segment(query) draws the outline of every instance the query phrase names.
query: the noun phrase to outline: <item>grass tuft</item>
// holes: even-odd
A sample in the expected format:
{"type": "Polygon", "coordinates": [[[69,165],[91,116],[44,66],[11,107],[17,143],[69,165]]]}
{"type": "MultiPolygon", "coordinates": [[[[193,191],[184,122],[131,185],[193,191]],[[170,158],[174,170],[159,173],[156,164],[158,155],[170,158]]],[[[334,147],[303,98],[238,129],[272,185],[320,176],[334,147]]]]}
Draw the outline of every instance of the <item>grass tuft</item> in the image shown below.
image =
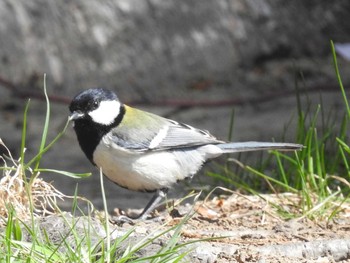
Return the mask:
{"type": "MultiPolygon", "coordinates": [[[[341,80],[333,42],[331,42],[331,46],[335,72],[344,102],[344,111],[340,120],[337,114],[333,111],[325,113],[322,106],[323,100],[314,110],[310,102],[304,107],[298,89],[298,82],[296,81],[297,126],[295,131],[296,143],[303,144],[305,148],[293,154],[271,151],[267,158],[261,157],[254,166],[244,165],[243,161],[230,158],[225,166],[218,165],[219,172],[208,172],[209,176],[213,177],[217,182],[221,182],[228,188],[236,187],[242,191],[257,195],[260,192],[268,192],[278,195],[285,192],[297,194],[300,198],[294,198],[296,210],[291,213],[287,213],[289,217],[300,218],[307,217],[311,219],[320,219],[324,218],[331,220],[336,215],[348,210],[348,205],[350,170],[350,147],[348,141],[350,112],[349,103],[341,80]]],[[[281,211],[285,209],[276,202],[275,206],[281,211]]]]}

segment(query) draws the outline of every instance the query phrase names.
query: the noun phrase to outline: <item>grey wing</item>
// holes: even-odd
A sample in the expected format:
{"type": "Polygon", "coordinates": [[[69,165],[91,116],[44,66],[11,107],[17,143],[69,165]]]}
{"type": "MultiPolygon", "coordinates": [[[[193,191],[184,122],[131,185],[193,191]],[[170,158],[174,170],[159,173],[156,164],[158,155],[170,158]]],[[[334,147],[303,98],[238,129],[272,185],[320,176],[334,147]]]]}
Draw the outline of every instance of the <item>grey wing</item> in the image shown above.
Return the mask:
{"type": "Polygon", "coordinates": [[[122,130],[115,128],[110,133],[105,136],[107,143],[113,146],[118,146],[124,149],[140,152],[148,151],[150,142],[156,135],[157,134],[149,132],[141,133],[142,136],[137,136],[137,133],[133,131],[126,132],[122,130]]]}
{"type": "Polygon", "coordinates": [[[203,145],[210,144],[218,144],[224,142],[217,139],[208,132],[203,130],[197,129],[193,127],[186,124],[180,123],[170,120],[169,119],[169,124],[166,126],[154,137],[149,146],[149,150],[158,150],[173,149],[184,148],[203,145]]]}
{"type": "Polygon", "coordinates": [[[129,129],[127,132],[122,129],[115,128],[108,136],[108,141],[125,149],[141,152],[150,151],[159,151],[164,150],[185,148],[209,144],[216,144],[223,143],[223,141],[218,140],[207,131],[197,129],[185,124],[179,123],[171,120],[167,120],[162,127],[156,132],[151,129],[145,129],[134,131],[129,129]]]}

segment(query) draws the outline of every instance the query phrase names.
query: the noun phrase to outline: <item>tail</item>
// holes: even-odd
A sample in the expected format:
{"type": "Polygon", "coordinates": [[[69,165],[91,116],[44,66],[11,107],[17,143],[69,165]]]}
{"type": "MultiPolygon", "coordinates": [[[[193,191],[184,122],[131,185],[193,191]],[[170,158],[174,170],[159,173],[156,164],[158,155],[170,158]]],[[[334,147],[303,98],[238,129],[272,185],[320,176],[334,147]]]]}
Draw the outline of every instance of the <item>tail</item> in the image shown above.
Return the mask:
{"type": "Polygon", "coordinates": [[[218,146],[225,153],[245,152],[247,151],[268,150],[290,151],[300,150],[305,147],[304,146],[300,144],[286,143],[263,142],[262,142],[257,142],[251,141],[253,142],[232,142],[215,145],[218,146]]]}

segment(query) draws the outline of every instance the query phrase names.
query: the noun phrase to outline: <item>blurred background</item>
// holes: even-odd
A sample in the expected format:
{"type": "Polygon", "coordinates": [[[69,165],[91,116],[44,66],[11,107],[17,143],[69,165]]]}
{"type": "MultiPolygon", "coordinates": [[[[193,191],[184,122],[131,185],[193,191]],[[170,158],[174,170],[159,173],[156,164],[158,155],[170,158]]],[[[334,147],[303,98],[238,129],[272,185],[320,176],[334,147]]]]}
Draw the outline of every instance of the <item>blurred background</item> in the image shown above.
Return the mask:
{"type": "MultiPolygon", "coordinates": [[[[192,0],[120,0],[34,1],[2,0],[0,4],[0,137],[11,151],[14,157],[19,158],[23,112],[26,101],[31,98],[28,120],[27,149],[27,159],[34,155],[39,146],[46,108],[45,101],[41,97],[45,72],[47,89],[51,99],[50,139],[54,137],[63,127],[68,115],[68,105],[72,97],[80,91],[92,87],[100,86],[114,90],[122,101],[149,111],[208,130],[220,139],[228,139],[230,128],[230,118],[234,116],[232,140],[295,141],[295,126],[297,110],[295,93],[298,86],[305,107],[315,108],[321,101],[326,110],[338,111],[343,105],[333,66],[330,44],[331,39],[341,47],[350,42],[350,2],[346,0],[331,1],[237,0],[198,1],[192,0]]],[[[43,159],[42,167],[77,172],[94,172],[91,178],[80,180],[49,174],[42,175],[45,180],[51,181],[61,191],[72,196],[75,188],[79,184],[79,194],[90,198],[98,207],[102,204],[97,170],[88,162],[78,146],[73,129],[69,128],[66,134],[43,159]]],[[[107,195],[110,207],[142,207],[147,203],[148,195],[124,190],[106,180],[107,195]]],[[[346,49],[341,49],[338,58],[344,84],[346,89],[350,81],[350,63],[346,58],[346,49]]]]}

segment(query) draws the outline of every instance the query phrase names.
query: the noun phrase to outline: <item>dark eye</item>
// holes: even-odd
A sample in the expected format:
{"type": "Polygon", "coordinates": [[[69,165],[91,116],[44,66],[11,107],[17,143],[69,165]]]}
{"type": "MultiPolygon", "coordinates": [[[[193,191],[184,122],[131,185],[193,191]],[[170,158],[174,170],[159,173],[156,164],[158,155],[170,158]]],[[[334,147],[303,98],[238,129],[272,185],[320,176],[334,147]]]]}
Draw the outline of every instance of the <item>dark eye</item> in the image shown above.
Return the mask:
{"type": "Polygon", "coordinates": [[[99,104],[99,102],[100,101],[97,100],[93,101],[92,106],[93,110],[94,109],[98,108],[99,104]]]}

